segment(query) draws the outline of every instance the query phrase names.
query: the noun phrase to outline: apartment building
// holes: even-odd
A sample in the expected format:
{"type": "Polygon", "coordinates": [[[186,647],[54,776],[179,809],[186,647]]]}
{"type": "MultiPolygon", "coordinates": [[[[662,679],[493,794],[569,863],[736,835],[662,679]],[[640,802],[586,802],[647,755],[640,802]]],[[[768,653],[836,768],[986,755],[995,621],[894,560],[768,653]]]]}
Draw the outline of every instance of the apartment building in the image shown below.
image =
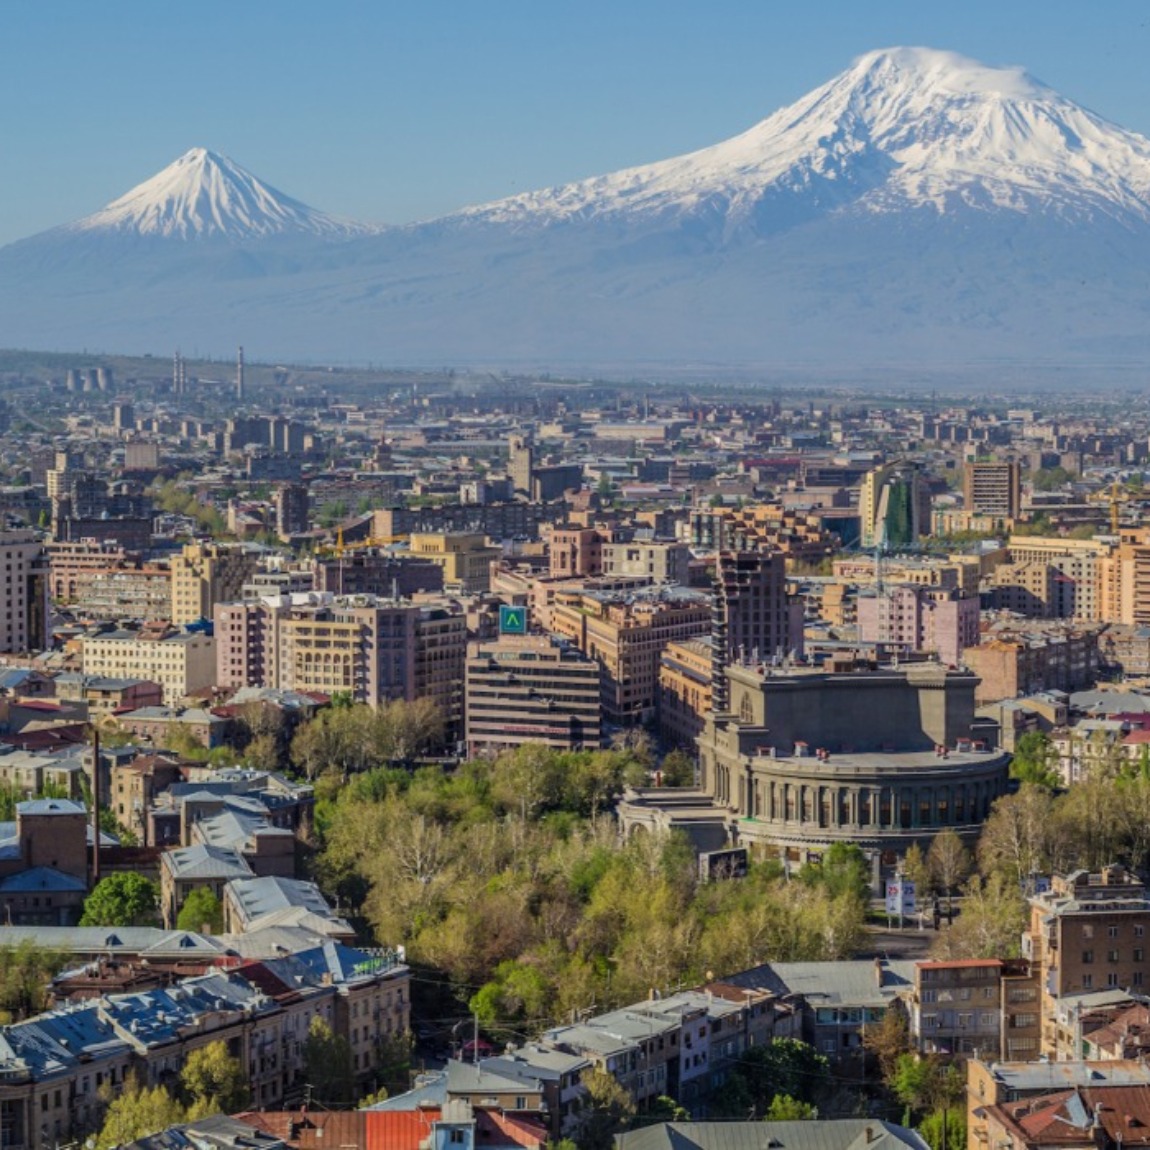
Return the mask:
{"type": "Polygon", "coordinates": [[[216,605],[214,621],[217,644],[217,680],[223,687],[263,687],[328,694],[346,690],[355,700],[375,706],[396,699],[432,698],[439,706],[452,739],[462,732],[463,704],[463,670],[467,639],[466,616],[454,602],[416,604],[366,595],[341,597],[315,592],[216,605]]]}
{"type": "Polygon", "coordinates": [[[1147,930],[1150,925],[1150,899],[1142,883],[1120,866],[1111,866],[1096,874],[1081,872],[1052,878],[1051,890],[1032,896],[1029,928],[1023,939],[1023,954],[1037,970],[1042,1022],[1040,1053],[1056,1059],[1075,1058],[1080,1050],[1075,1003],[1087,1003],[1094,992],[1124,990],[1140,993],[1146,985],[1147,930]]]}
{"type": "Polygon", "coordinates": [[[742,507],[696,508],[691,511],[685,529],[687,541],[693,546],[719,552],[754,550],[781,553],[789,564],[813,565],[830,558],[838,549],[838,539],[825,529],[822,518],[815,512],[784,507],[779,504],[749,504],[742,507]]]}
{"type": "Polygon", "coordinates": [[[82,670],[85,675],[108,678],[149,680],[162,686],[164,703],[172,705],[193,693],[212,686],[216,676],[216,643],[213,637],[200,632],[179,631],[162,624],[152,624],[135,631],[124,630],[84,636],[82,640],[82,670]]]}
{"type": "Polygon", "coordinates": [[[256,552],[237,545],[227,546],[215,543],[195,543],[185,545],[181,554],[172,558],[170,571],[171,583],[171,622],[181,625],[212,618],[214,606],[218,603],[240,598],[244,584],[257,569],[258,557],[256,552]]]}
{"type": "Polygon", "coordinates": [[[470,644],[466,665],[466,698],[465,721],[466,738],[470,754],[529,743],[540,743],[556,749],[597,749],[600,744],[600,666],[569,643],[546,636],[504,636],[497,640],[470,644]]]}
{"type": "Polygon", "coordinates": [[[689,579],[690,548],[685,542],[643,541],[634,539],[629,532],[603,527],[584,528],[568,526],[551,530],[548,542],[550,573],[554,577],[599,576],[642,576],[654,583],[687,584],[689,579]]]}
{"type": "Polygon", "coordinates": [[[1072,691],[1084,688],[1095,681],[1099,664],[1098,627],[1034,622],[1003,621],[982,632],[980,642],[964,651],[963,661],[980,679],[975,701],[978,705],[1051,690],[1072,691]]]}
{"type": "Polygon", "coordinates": [[[911,1030],[921,1054],[936,1055],[995,1057],[999,1050],[1002,1015],[1002,960],[971,959],[919,962],[915,967],[913,990],[909,998],[911,1030]]]}
{"type": "Polygon", "coordinates": [[[4,580],[0,602],[0,653],[18,653],[37,652],[46,648],[50,639],[49,586],[49,567],[44,545],[32,531],[0,531],[0,566],[4,580]]]}
{"type": "Polygon", "coordinates": [[[551,630],[570,640],[585,654],[599,662],[602,668],[602,706],[606,722],[620,726],[631,726],[654,717],[657,699],[660,655],[669,642],[707,635],[711,629],[711,608],[704,595],[680,589],[664,589],[657,592],[624,596],[612,593],[557,592],[551,610],[551,630]]]}
{"type": "Polygon", "coordinates": [[[965,464],[963,475],[964,508],[970,514],[989,517],[999,521],[1009,521],[1018,517],[1021,509],[1021,468],[1019,463],[1002,461],[973,461],[965,464]]]}
{"type": "Polygon", "coordinates": [[[444,588],[451,593],[468,594],[487,592],[490,588],[490,570],[492,562],[501,557],[500,547],[489,545],[486,534],[473,532],[412,533],[409,542],[411,556],[431,561],[443,568],[444,588]]]}
{"type": "Polygon", "coordinates": [[[925,652],[950,665],[957,665],[963,660],[963,651],[979,642],[980,604],[978,597],[966,596],[956,589],[943,589],[912,585],[887,585],[860,593],[857,602],[857,623],[860,641],[877,646],[881,657],[904,657],[916,652],[925,652]]]}
{"type": "Polygon", "coordinates": [[[330,942],[292,954],[246,962],[225,973],[213,973],[138,993],[113,995],[43,1014],[0,1030],[0,1143],[8,1150],[47,1150],[67,1142],[78,1142],[98,1127],[103,1109],[100,1092],[122,1088],[133,1074],[147,1086],[171,1083],[192,1051],[219,1040],[245,1066],[255,1109],[300,1106],[306,1095],[304,1044],[313,1018],[320,1017],[351,1044],[355,1095],[374,1087],[382,1040],[409,1030],[410,970],[392,952],[365,952],[330,942]]]}
{"type": "Polygon", "coordinates": [[[660,734],[666,745],[685,748],[693,755],[695,751],[695,742],[705,726],[705,717],[712,704],[712,647],[709,639],[699,638],[668,643],[660,656],[657,708],[660,734]]]}

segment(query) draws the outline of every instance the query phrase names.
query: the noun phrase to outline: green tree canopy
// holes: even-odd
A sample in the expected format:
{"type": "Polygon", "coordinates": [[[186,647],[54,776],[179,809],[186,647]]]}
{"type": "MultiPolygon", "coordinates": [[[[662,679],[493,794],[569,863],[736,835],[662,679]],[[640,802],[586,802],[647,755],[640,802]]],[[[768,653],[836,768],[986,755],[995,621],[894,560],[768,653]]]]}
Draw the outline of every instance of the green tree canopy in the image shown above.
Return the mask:
{"type": "Polygon", "coordinates": [[[98,1150],[108,1150],[127,1145],[146,1135],[158,1133],[186,1119],[186,1112],[179,1102],[162,1086],[142,1087],[137,1079],[131,1077],[121,1090],[109,1095],[104,1124],[96,1140],[98,1150]]]}
{"type": "Polygon", "coordinates": [[[771,1101],[764,1118],[765,1121],[783,1121],[812,1120],[818,1118],[818,1111],[816,1107],[808,1103],[784,1094],[778,1094],[771,1101]]]}
{"type": "Polygon", "coordinates": [[[238,1059],[230,1055],[225,1042],[215,1041],[191,1051],[180,1074],[181,1087],[188,1099],[190,1110],[197,1115],[220,1112],[229,1114],[242,1109],[247,1105],[250,1095],[245,1068],[238,1059]]]}
{"type": "Polygon", "coordinates": [[[587,1092],[587,1099],[580,1116],[574,1139],[580,1150],[613,1150],[615,1135],[627,1129],[635,1116],[636,1108],[631,1095],[606,1071],[597,1068],[584,1072],[581,1080],[587,1092]]]}
{"type": "Polygon", "coordinates": [[[178,929],[194,932],[200,932],[206,929],[208,933],[218,934],[223,932],[224,924],[223,908],[219,900],[209,887],[204,886],[195,888],[187,895],[178,915],[176,925],[178,929]]]}
{"type": "Polygon", "coordinates": [[[117,927],[153,925],[156,921],[159,902],[159,891],[156,884],[137,872],[117,872],[100,881],[85,901],[80,926],[113,926],[117,927]]]}
{"type": "Polygon", "coordinates": [[[350,1043],[344,1036],[335,1034],[330,1025],[317,1014],[312,1020],[304,1046],[305,1071],[313,1100],[322,1107],[328,1109],[346,1108],[351,1102],[354,1073],[350,1043]]]}

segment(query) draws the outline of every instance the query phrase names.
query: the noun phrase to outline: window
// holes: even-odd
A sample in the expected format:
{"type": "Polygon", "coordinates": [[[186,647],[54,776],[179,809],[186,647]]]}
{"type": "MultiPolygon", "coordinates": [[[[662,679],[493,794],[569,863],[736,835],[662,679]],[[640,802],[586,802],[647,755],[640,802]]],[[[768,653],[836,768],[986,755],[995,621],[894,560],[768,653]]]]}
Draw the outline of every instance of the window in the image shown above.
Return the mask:
{"type": "Polygon", "coordinates": [[[1119,925],[1110,925],[1108,928],[1108,938],[1119,938],[1119,925]]]}
{"type": "Polygon", "coordinates": [[[1084,924],[1081,929],[1081,936],[1083,940],[1089,940],[1093,938],[1094,934],[1094,928],[1092,924],[1084,924]]]}
{"type": "Polygon", "coordinates": [[[1093,985],[1092,974],[1087,973],[1082,976],[1082,985],[1083,989],[1091,989],[1093,985]]]}
{"type": "Polygon", "coordinates": [[[1082,964],[1087,965],[1092,964],[1094,960],[1094,954],[1093,950],[1082,950],[1082,964]]]}
{"type": "Polygon", "coordinates": [[[1142,938],[1144,933],[1144,928],[1143,924],[1134,924],[1133,931],[1134,937],[1138,938],[1142,938]]]}
{"type": "Polygon", "coordinates": [[[1110,949],[1107,953],[1107,962],[1113,964],[1119,962],[1119,949],[1110,949]]]}
{"type": "Polygon", "coordinates": [[[1110,972],[1107,977],[1107,983],[1108,987],[1117,987],[1119,984],[1119,975],[1115,972],[1110,972]]]}

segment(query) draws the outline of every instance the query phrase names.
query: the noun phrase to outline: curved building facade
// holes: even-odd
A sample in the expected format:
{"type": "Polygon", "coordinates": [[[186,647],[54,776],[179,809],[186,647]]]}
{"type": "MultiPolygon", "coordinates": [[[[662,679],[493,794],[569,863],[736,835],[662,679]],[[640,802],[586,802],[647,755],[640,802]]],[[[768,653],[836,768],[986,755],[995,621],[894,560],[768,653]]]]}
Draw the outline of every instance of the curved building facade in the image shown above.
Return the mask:
{"type": "Polygon", "coordinates": [[[731,712],[710,715],[699,742],[701,787],[715,808],[726,813],[732,841],[798,859],[835,842],[853,842],[870,851],[901,853],[915,841],[924,846],[942,829],[951,827],[968,838],[976,835],[995,800],[1007,791],[1009,755],[993,746],[974,716],[975,675],[934,664],[913,664],[900,669],[780,672],[761,667],[727,667],[731,712]]]}

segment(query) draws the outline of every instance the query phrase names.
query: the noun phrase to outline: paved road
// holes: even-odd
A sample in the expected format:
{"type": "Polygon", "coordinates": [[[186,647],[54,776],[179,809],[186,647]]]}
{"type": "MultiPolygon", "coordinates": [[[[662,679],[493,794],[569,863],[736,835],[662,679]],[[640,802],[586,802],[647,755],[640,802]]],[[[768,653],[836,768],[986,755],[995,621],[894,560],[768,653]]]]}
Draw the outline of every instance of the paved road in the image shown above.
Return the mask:
{"type": "Polygon", "coordinates": [[[886,957],[904,959],[921,959],[927,957],[929,950],[937,935],[930,925],[928,920],[927,929],[920,931],[918,927],[888,930],[884,927],[868,926],[866,939],[858,957],[886,957]]]}

